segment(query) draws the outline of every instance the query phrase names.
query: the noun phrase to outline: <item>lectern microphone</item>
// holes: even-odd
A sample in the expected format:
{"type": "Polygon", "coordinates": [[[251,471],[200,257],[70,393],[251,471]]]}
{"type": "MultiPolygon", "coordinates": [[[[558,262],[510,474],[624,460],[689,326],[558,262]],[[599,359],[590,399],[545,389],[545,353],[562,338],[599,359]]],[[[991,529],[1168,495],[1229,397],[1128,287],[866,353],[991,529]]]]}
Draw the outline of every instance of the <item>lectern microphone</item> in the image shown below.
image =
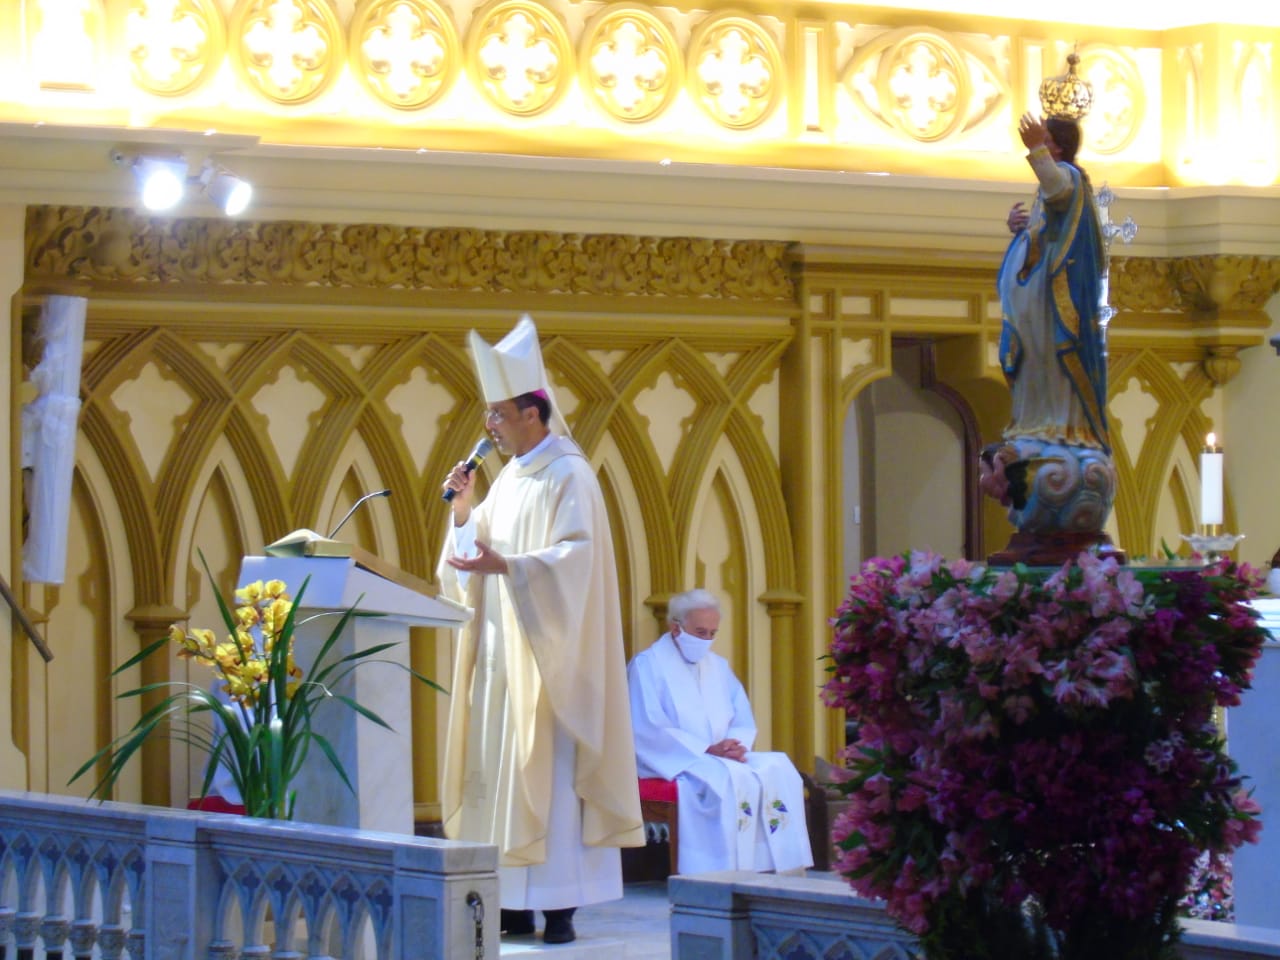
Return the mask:
{"type": "Polygon", "coordinates": [[[377,497],[389,497],[392,492],[389,488],[373,492],[360,497],[341,520],[328,535],[328,539],[333,539],[338,531],[340,530],[362,504],[371,499],[377,497]]]}

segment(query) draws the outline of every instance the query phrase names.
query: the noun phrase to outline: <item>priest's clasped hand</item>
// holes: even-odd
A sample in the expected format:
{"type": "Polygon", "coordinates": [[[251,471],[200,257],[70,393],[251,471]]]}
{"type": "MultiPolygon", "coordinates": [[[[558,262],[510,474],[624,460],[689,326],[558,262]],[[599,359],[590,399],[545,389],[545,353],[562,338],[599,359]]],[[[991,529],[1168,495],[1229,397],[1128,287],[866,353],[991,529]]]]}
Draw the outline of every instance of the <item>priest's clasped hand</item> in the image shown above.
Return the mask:
{"type": "Polygon", "coordinates": [[[727,738],[711,745],[707,748],[706,753],[716,756],[741,762],[746,762],[747,749],[739,740],[732,738],[727,738]]]}
{"type": "Polygon", "coordinates": [[[475,544],[477,551],[476,555],[472,557],[451,556],[447,558],[447,563],[454,568],[461,571],[474,574],[505,574],[509,572],[509,568],[506,558],[501,554],[491,549],[489,545],[477,540],[475,544]]]}

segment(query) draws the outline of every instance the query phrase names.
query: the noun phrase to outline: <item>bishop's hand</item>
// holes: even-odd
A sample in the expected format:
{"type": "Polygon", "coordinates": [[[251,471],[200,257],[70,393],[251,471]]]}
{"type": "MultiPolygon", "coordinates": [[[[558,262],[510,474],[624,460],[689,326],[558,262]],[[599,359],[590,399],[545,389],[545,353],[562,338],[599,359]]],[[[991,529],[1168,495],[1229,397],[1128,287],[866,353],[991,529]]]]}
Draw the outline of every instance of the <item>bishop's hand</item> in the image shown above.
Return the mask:
{"type": "Polygon", "coordinates": [[[457,570],[473,574],[505,574],[509,572],[509,566],[505,557],[501,554],[495,551],[487,544],[477,540],[475,544],[478,553],[473,557],[464,557],[452,556],[448,557],[446,562],[457,570]]]}
{"type": "Polygon", "coordinates": [[[442,491],[455,491],[449,502],[452,508],[455,524],[459,526],[464,525],[469,517],[472,506],[471,502],[475,483],[475,472],[466,461],[459,461],[450,471],[441,487],[442,491]]]}

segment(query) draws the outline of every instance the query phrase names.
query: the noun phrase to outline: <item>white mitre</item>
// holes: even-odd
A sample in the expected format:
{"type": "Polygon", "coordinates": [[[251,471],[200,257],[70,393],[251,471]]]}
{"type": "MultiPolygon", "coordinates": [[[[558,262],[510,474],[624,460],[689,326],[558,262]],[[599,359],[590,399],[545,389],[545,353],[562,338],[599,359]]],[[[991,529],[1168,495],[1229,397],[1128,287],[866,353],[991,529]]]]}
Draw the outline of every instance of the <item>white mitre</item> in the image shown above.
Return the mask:
{"type": "Polygon", "coordinates": [[[528,393],[541,391],[547,397],[551,410],[550,425],[554,431],[565,436],[572,436],[561,413],[545,370],[536,327],[529,315],[523,315],[512,330],[495,345],[491,346],[474,330],[470,331],[468,339],[483,399],[486,404],[495,404],[528,393]]]}

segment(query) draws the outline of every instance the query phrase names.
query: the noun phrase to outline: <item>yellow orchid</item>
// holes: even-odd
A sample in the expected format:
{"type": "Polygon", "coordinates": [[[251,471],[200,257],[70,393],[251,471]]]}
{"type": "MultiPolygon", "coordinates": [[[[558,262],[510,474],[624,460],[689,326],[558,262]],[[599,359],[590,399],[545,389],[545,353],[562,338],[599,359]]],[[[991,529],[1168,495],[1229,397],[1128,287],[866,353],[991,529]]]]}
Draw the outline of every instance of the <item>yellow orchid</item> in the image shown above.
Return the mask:
{"type": "Polygon", "coordinates": [[[194,658],[203,662],[211,661],[214,648],[214,635],[211,630],[203,629],[195,629],[185,632],[176,623],[169,628],[169,639],[182,647],[178,655],[184,658],[194,658]]]}
{"type": "Polygon", "coordinates": [[[227,640],[218,644],[213,657],[216,661],[219,669],[226,673],[239,673],[241,669],[241,649],[232,640],[227,640]]]}
{"type": "Polygon", "coordinates": [[[244,606],[256,604],[262,597],[265,591],[265,584],[260,580],[241,586],[235,590],[235,597],[238,604],[244,606]]]}
{"type": "Polygon", "coordinates": [[[244,606],[240,606],[235,609],[235,616],[238,624],[241,629],[249,629],[258,624],[261,620],[261,614],[257,606],[249,605],[244,606]]]}
{"type": "Polygon", "coordinates": [[[285,597],[276,599],[262,609],[262,627],[264,638],[269,637],[273,639],[282,632],[289,614],[293,607],[292,601],[285,597]]]}

